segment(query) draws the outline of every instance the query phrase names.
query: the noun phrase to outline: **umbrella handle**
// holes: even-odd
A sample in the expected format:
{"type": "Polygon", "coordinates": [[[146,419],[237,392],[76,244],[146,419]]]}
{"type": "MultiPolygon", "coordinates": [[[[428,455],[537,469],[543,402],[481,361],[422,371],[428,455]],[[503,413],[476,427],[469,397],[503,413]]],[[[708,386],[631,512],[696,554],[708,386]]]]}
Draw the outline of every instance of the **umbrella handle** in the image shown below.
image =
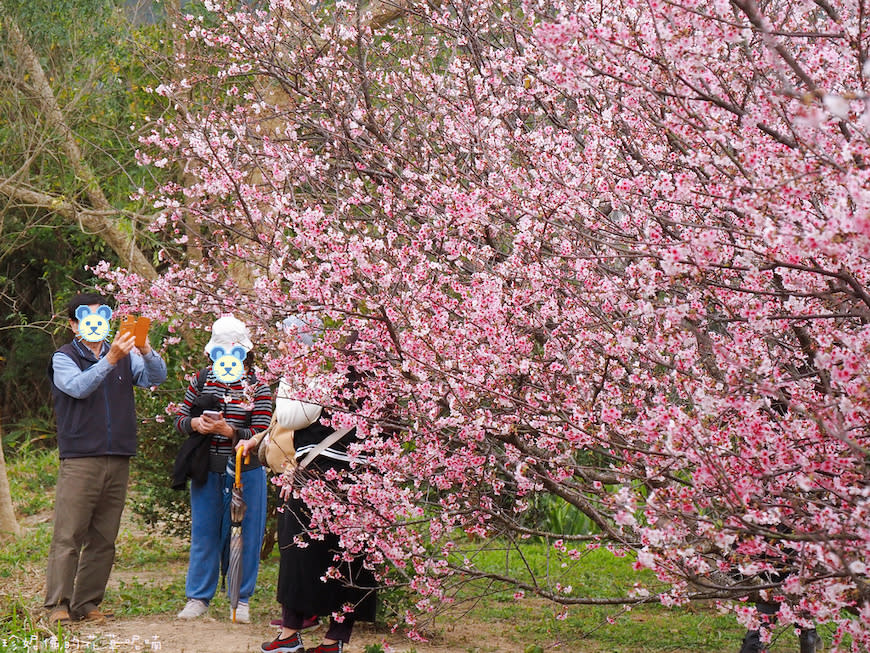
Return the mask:
{"type": "MultiPolygon", "coordinates": [[[[242,462],[243,448],[239,447],[236,451],[235,472],[235,487],[241,487],[241,468],[242,462]]],[[[246,453],[244,456],[244,462],[247,464],[250,460],[250,454],[246,453]]]]}

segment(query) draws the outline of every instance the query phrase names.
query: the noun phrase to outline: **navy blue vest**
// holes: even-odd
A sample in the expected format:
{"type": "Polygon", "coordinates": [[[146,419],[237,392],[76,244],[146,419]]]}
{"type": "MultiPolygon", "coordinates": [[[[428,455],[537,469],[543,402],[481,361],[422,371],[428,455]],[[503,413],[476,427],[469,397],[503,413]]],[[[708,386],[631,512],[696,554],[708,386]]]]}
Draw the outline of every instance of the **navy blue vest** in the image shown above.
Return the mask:
{"type": "MultiPolygon", "coordinates": [[[[86,398],[77,399],[64,393],[53,382],[53,368],[49,368],[57,422],[57,435],[60,459],[107,455],[131,456],[135,454],[137,442],[136,432],[137,426],[133,388],[133,380],[130,357],[126,356],[114,366],[94,392],[86,398]]],[[[68,356],[83,370],[97,363],[96,358],[83,356],[71,342],[59,348],[58,352],[68,356]]]]}

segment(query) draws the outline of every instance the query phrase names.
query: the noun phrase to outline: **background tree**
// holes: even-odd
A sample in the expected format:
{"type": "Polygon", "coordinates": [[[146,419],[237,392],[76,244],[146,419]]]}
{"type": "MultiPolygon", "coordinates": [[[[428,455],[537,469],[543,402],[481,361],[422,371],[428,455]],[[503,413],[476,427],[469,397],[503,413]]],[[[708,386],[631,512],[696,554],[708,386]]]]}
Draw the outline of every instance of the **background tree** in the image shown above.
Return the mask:
{"type": "MultiPolygon", "coordinates": [[[[97,41],[106,35],[92,28],[86,33],[87,39],[79,51],[71,53],[69,47],[57,48],[57,39],[69,46],[73,20],[84,18],[112,19],[112,2],[88,0],[65,7],[53,6],[54,11],[42,13],[36,3],[26,3],[25,17],[48,29],[42,45],[76,56],[73,60],[54,60],[59,64],[53,75],[47,74],[28,37],[41,31],[24,32],[20,26],[11,1],[6,0],[0,9],[3,21],[5,69],[9,72],[4,81],[9,92],[5,106],[11,112],[9,133],[17,136],[18,155],[4,164],[9,173],[0,180],[0,190],[10,201],[26,206],[38,206],[79,225],[82,230],[97,234],[111,247],[126,266],[147,277],[155,276],[153,265],[143,254],[130,233],[119,225],[120,218],[134,218],[131,222],[135,229],[136,220],[148,222],[147,216],[113,206],[102,185],[114,177],[101,178],[91,158],[104,158],[116,172],[124,170],[111,158],[111,152],[84,153],[81,144],[86,134],[73,129],[76,121],[97,122],[97,114],[74,109],[93,86],[124,84],[107,60],[96,66],[98,56],[108,57],[104,42],[97,41]],[[41,159],[54,157],[63,152],[62,167],[54,166],[36,188],[31,185],[33,168],[46,165],[41,159]],[[62,107],[51,81],[57,82],[70,103],[62,107]],[[47,24],[50,19],[71,8],[75,11],[59,24],[47,24]]],[[[111,130],[120,131],[117,123],[109,123],[111,130]]]]}
{"type": "MultiPolygon", "coordinates": [[[[270,325],[287,312],[316,311],[329,327],[313,349],[274,356],[269,369],[296,379],[329,369],[318,390],[299,391],[338,410],[345,371],[362,372],[359,451],[371,462],[345,481],[348,503],[337,505],[327,483],[309,483],[302,493],[317,510],[312,528],[333,528],[349,551],[365,551],[420,593],[423,612],[449,600],[458,578],[484,578],[563,603],[765,598],[782,602],[782,623],[831,622],[857,651],[870,644],[868,566],[867,315],[867,18],[858,3],[734,2],[500,2],[407,4],[385,21],[364,3],[309,4],[275,0],[260,12],[214,2],[212,14],[190,18],[181,33],[187,40],[186,78],[156,87],[167,99],[210,98],[144,138],[143,164],[182,156],[188,183],[163,187],[153,228],[176,243],[201,242],[211,255],[194,266],[181,260],[152,283],[102,267],[110,289],[139,310],[180,310],[192,324],[229,308],[259,323],[262,338],[275,337],[270,325]],[[496,575],[475,570],[475,551],[505,546],[521,559],[527,537],[549,538],[556,563],[583,563],[582,537],[539,528],[529,513],[546,495],[575,508],[593,524],[593,544],[634,555],[663,582],[602,600],[559,583],[558,573],[531,579],[521,562],[496,575]],[[242,264],[250,272],[251,287],[236,284],[229,271],[242,264]]],[[[757,624],[757,614],[736,604],[741,621],[757,624]]]]}
{"type": "MultiPolygon", "coordinates": [[[[87,268],[105,259],[122,263],[147,278],[156,275],[152,236],[144,227],[151,218],[143,203],[130,198],[140,187],[152,185],[155,171],[137,167],[134,157],[138,134],[130,125],[146,123],[164,108],[143,90],[165,57],[158,57],[166,27],[161,21],[143,22],[133,3],[104,0],[72,0],[60,2],[0,1],[0,259],[0,351],[0,412],[6,449],[41,445],[54,439],[54,427],[46,369],[51,352],[69,336],[64,315],[55,320],[55,312],[73,292],[93,286],[94,276],[87,268]]],[[[0,500],[14,517],[7,493],[0,492],[0,500]]],[[[0,485],[6,478],[0,468],[0,485]]]]}
{"type": "MultiPolygon", "coordinates": [[[[10,537],[14,537],[20,535],[20,529],[13,508],[6,468],[5,458],[3,452],[2,446],[0,446],[0,540],[10,537]]],[[[0,428],[0,436],[2,436],[2,428],[0,428]]]]}

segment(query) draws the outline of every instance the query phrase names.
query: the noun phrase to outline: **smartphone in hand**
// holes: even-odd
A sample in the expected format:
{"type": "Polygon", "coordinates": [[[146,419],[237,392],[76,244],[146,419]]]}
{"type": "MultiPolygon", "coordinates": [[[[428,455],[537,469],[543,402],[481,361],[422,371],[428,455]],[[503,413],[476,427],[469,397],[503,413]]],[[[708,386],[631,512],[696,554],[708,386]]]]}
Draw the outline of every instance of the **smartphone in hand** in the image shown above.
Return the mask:
{"type": "Polygon", "coordinates": [[[135,346],[140,349],[144,348],[150,326],[151,320],[147,317],[132,315],[128,315],[123,318],[118,330],[118,334],[130,333],[134,335],[135,339],[135,346]]]}
{"type": "Polygon", "coordinates": [[[136,320],[134,329],[135,341],[135,346],[140,349],[144,348],[147,339],[151,321],[149,318],[141,316],[136,320]]]}
{"type": "Polygon", "coordinates": [[[123,319],[119,327],[118,332],[119,337],[126,333],[130,333],[135,335],[135,331],[136,317],[133,315],[126,315],[123,319]]]}
{"type": "Polygon", "coordinates": [[[222,418],[222,413],[218,411],[208,410],[204,410],[202,415],[210,419],[214,420],[218,420],[222,418]]]}

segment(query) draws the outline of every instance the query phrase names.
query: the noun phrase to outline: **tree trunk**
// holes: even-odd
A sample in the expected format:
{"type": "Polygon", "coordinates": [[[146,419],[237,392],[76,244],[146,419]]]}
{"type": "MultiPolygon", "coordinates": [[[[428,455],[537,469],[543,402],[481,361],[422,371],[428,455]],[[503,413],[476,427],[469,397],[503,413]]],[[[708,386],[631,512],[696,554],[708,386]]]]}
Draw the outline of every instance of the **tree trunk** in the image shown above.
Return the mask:
{"type": "Polygon", "coordinates": [[[5,459],[3,452],[2,439],[2,427],[0,427],[0,541],[9,537],[17,537],[22,533],[18,523],[14,512],[6,468],[5,459]]]}
{"type": "MultiPolygon", "coordinates": [[[[82,230],[99,235],[119,256],[123,265],[132,271],[148,279],[154,279],[157,275],[153,265],[137,246],[134,238],[120,228],[114,219],[122,212],[111,205],[104,193],[95,172],[84,158],[73,131],[69,127],[39,60],[16,23],[0,3],[0,12],[14,53],[29,75],[27,82],[33,93],[33,99],[38,105],[47,125],[59,133],[63,150],[87,196],[94,211],[81,211],[57,210],[58,215],[77,221],[82,230]]],[[[10,181],[0,180],[0,192],[15,201],[22,201],[20,194],[31,192],[10,181]]],[[[50,209],[61,208],[51,204],[38,204],[50,209]]],[[[32,195],[45,195],[37,192],[32,195]]],[[[60,204],[69,204],[61,200],[60,204]]]]}

